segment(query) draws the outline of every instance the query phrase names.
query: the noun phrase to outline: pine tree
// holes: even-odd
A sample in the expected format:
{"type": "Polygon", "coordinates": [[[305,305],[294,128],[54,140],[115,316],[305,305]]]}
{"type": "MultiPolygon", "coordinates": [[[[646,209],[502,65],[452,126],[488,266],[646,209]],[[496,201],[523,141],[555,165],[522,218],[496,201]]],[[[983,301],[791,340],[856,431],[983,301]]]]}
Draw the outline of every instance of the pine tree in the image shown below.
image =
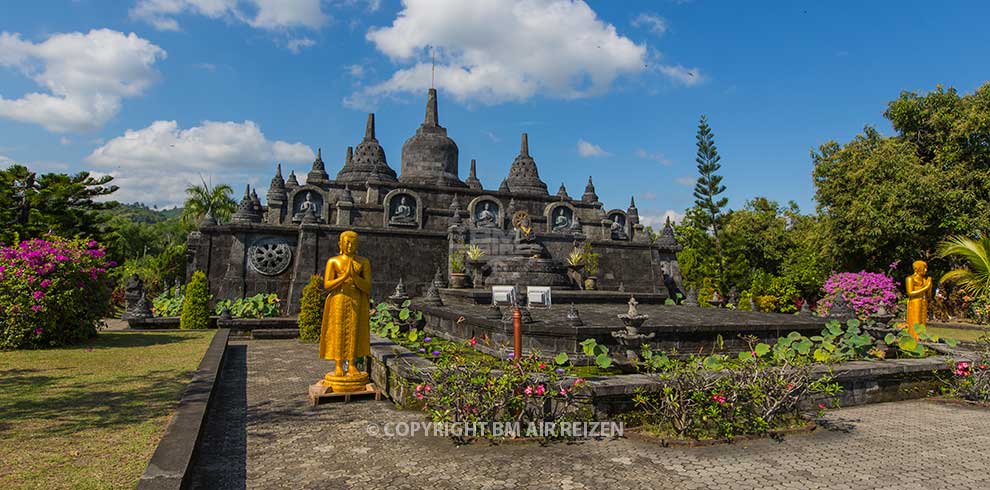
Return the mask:
{"type": "Polygon", "coordinates": [[[301,342],[318,342],[321,334],[322,318],[325,295],[322,288],[323,284],[323,278],[317,275],[313,275],[303,290],[300,305],[300,312],[298,318],[298,322],[301,342]]]}
{"type": "Polygon", "coordinates": [[[720,288],[724,281],[724,267],[721,244],[719,234],[722,211],[729,201],[726,197],[717,197],[727,189],[721,184],[722,176],[715,174],[721,167],[720,160],[711,129],[708,124],[706,116],[702,115],[699,122],[697,136],[697,150],[696,159],[699,175],[694,191],[695,204],[704,211],[705,220],[703,224],[711,228],[715,242],[718,259],[718,280],[720,288]]]}

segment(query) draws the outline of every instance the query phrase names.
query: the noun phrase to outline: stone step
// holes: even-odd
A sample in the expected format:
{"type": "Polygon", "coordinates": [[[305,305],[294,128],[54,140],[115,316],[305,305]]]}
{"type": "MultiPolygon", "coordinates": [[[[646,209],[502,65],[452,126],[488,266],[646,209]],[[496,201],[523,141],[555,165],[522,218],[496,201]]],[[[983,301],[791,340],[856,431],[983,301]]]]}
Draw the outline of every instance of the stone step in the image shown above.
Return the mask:
{"type": "Polygon", "coordinates": [[[251,339],[290,339],[299,337],[299,329],[292,329],[280,328],[278,329],[256,329],[251,331],[251,339]]]}

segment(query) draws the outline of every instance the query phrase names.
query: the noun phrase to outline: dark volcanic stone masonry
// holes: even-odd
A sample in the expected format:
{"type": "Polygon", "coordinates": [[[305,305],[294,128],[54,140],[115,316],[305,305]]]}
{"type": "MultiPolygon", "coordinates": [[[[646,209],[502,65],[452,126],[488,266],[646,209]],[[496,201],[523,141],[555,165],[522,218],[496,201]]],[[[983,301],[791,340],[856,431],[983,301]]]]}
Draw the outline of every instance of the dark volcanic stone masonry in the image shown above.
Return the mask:
{"type": "MultiPolygon", "coordinates": [[[[683,288],[675,254],[681,249],[668,222],[653,241],[632,200],[626,209],[609,209],[600,201],[590,177],[581,199],[571,198],[562,183],[557,193],[550,196],[531,153],[528,135],[522,134],[518,155],[506,155],[507,177],[486,187],[476,176],[477,161],[471,160],[469,177],[463,182],[459,175],[459,147],[440,124],[437,93],[430,88],[424,120],[401,148],[401,175],[389,165],[385,150],[376,138],[376,115],[369,114],[362,140],[339,154],[343,161],[333,179],[335,164],[324,162],[321,149],[301,184],[293,169],[286,178],[278,164],[262,205],[256,189],[246,188],[244,198],[230,223],[218,224],[210,217],[188,239],[187,277],[197,270],[206,271],[212,293],[216,299],[248,297],[260,292],[274,292],[285,300],[288,315],[297,312],[301,289],[312,274],[321,274],[326,260],[338,252],[337,238],[342,231],[353,228],[363,236],[360,254],[369,258],[374,268],[372,297],[382,301],[402,278],[410,296],[423,296],[437,269],[448,272],[450,254],[471,244],[496,249],[498,255],[488,254],[471,273],[477,286],[485,287],[512,279],[535,285],[576,287],[566,274],[565,260],[575,246],[587,242],[601,255],[598,282],[601,289],[670,294],[683,288]],[[525,211],[525,228],[533,230],[530,236],[519,237],[512,223],[525,211]],[[526,267],[539,269],[527,275],[526,267]]],[[[567,180],[583,179],[584,175],[566,175],[567,180]]]]}
{"type": "Polygon", "coordinates": [[[326,371],[326,363],[317,359],[316,346],[283,340],[232,342],[221,378],[221,392],[208,417],[205,439],[192,475],[192,489],[562,489],[792,489],[990,489],[990,418],[985,410],[921,401],[875,404],[830,412],[826,428],[777,440],[740,441],[735,444],[693,448],[665,448],[652,441],[635,438],[586,441],[542,447],[536,444],[509,443],[496,446],[480,443],[459,447],[441,437],[387,437],[379,433],[383,423],[425,421],[422,412],[396,410],[389,401],[364,401],[308,406],[306,387],[326,371]]]}

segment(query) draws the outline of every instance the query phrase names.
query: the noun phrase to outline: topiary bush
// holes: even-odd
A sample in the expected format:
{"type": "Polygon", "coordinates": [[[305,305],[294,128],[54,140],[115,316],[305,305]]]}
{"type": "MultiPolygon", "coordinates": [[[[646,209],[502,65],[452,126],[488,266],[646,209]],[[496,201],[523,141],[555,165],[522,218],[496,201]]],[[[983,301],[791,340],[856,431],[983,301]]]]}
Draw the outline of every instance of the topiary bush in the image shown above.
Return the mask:
{"type": "Polygon", "coordinates": [[[112,312],[111,296],[114,284],[107,271],[116,264],[106,258],[106,251],[96,241],[69,240],[54,236],[26,241],[16,246],[0,248],[0,349],[35,348],[60,346],[79,342],[95,335],[102,319],[112,312]]]}
{"type": "Polygon", "coordinates": [[[186,285],[185,292],[180,320],[180,328],[185,329],[205,329],[209,327],[210,315],[209,303],[211,299],[205,274],[201,271],[196,271],[193,275],[191,281],[186,285]]]}
{"type": "Polygon", "coordinates": [[[321,334],[322,318],[324,303],[326,294],[323,288],[323,279],[317,275],[313,275],[303,290],[300,305],[300,312],[298,318],[300,341],[312,343],[318,342],[321,334]]]}
{"type": "Polygon", "coordinates": [[[897,304],[897,288],[894,279],[885,274],[862,271],[857,273],[847,272],[834,274],[827,279],[822,289],[824,296],[818,303],[819,314],[825,317],[840,292],[850,304],[859,318],[866,318],[876,313],[880,306],[884,306],[889,313],[895,313],[897,304]]]}

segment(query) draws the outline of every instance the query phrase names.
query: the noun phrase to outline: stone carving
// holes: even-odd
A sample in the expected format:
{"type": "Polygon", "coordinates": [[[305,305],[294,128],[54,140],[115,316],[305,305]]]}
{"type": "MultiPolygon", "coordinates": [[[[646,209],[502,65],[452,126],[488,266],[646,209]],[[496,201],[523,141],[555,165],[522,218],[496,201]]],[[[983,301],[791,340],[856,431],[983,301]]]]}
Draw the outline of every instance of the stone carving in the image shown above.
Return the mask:
{"type": "Polygon", "coordinates": [[[489,201],[487,201],[482,204],[481,210],[476,211],[475,221],[477,226],[482,227],[498,227],[497,219],[498,207],[489,201]]]}
{"type": "Polygon", "coordinates": [[[852,306],[845,297],[843,293],[840,291],[833,302],[831,307],[828,312],[827,317],[833,319],[838,319],[842,320],[855,318],[855,312],[852,306]]]}
{"type": "Polygon", "coordinates": [[[416,217],[415,200],[411,200],[408,196],[402,195],[394,206],[390,215],[389,224],[403,226],[415,226],[417,221],[416,217]]]}
{"type": "Polygon", "coordinates": [[[697,290],[693,288],[689,289],[683,302],[684,306],[698,307],[699,306],[697,290]]]}
{"type": "Polygon", "coordinates": [[[249,247],[248,254],[249,263],[252,269],[263,275],[270,276],[278,275],[286,271],[291,263],[292,259],[292,252],[291,248],[286,240],[281,238],[268,238],[257,241],[249,247]]]}
{"type": "Polygon", "coordinates": [[[150,305],[146,297],[143,287],[143,282],[137,274],[133,274],[128,280],[125,285],[125,290],[126,308],[122,318],[123,320],[150,318],[152,314],[150,305]]]}
{"type": "Polygon", "coordinates": [[[583,326],[584,323],[580,317],[578,309],[575,306],[573,302],[571,304],[566,317],[568,322],[571,326],[583,326]]]}
{"type": "Polygon", "coordinates": [[[442,300],[439,294],[438,288],[435,282],[430,284],[425,295],[422,300],[423,304],[438,306],[442,306],[442,300]]]}
{"type": "Polygon", "coordinates": [[[628,240],[628,236],[624,228],[625,228],[621,213],[612,215],[611,223],[609,223],[609,229],[612,240],[628,240]]]}
{"type": "Polygon", "coordinates": [[[396,306],[401,306],[406,300],[410,299],[406,291],[402,277],[400,277],[399,281],[396,286],[393,294],[388,297],[390,303],[396,306]]]}
{"type": "Polygon", "coordinates": [[[566,232],[572,227],[572,213],[569,208],[561,206],[556,211],[556,216],[553,221],[552,232],[566,232]]]}
{"type": "Polygon", "coordinates": [[[322,199],[317,196],[317,200],[313,201],[313,191],[305,191],[303,194],[303,199],[300,203],[298,196],[296,199],[297,203],[296,211],[293,216],[293,221],[301,221],[308,213],[312,212],[314,215],[319,216],[322,199]]]}

